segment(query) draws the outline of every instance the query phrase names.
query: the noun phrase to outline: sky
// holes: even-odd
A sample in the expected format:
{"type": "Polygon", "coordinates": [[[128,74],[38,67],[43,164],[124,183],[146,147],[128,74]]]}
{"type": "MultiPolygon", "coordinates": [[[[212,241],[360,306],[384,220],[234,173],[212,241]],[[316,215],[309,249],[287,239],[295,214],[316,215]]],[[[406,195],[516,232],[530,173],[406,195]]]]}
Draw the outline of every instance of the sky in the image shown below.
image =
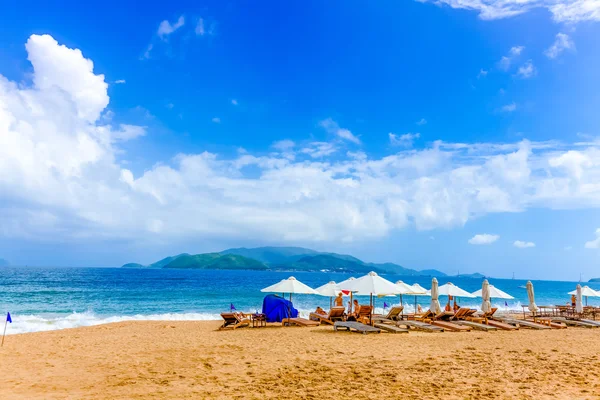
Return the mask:
{"type": "Polygon", "coordinates": [[[453,0],[254,2],[246,1],[158,2],[139,7],[121,2],[67,2],[59,9],[44,1],[3,4],[3,33],[0,39],[0,256],[17,265],[80,266],[116,266],[129,262],[149,263],[170,254],[218,251],[231,247],[272,245],[297,246],[347,253],[372,262],[395,262],[414,269],[436,268],[451,274],[477,272],[497,277],[576,280],[600,277],[600,51],[600,0],[453,0]]]}

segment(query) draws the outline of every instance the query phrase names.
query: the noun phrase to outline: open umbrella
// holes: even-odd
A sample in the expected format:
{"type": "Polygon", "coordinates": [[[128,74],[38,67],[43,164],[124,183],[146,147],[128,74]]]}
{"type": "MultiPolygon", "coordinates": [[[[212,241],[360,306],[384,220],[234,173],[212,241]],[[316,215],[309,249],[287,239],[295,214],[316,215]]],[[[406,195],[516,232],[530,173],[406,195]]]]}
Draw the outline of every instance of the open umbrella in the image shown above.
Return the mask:
{"type": "Polygon", "coordinates": [[[348,290],[353,293],[359,295],[370,295],[370,305],[373,306],[373,295],[379,296],[382,295],[399,294],[399,290],[395,284],[381,277],[374,272],[369,272],[368,274],[346,283],[343,282],[339,284],[341,290],[348,290]]]}
{"type": "MultiPolygon", "coordinates": [[[[497,288],[493,285],[488,284],[488,288],[490,296],[489,295],[490,298],[509,299],[514,299],[514,297],[507,293],[497,288]]],[[[476,297],[483,297],[482,293],[482,289],[480,289],[470,294],[472,294],[476,297]]]]}
{"type": "Polygon", "coordinates": [[[582,295],[582,288],[580,284],[578,284],[576,288],[576,306],[575,310],[577,313],[581,313],[583,312],[582,295]]]}
{"type": "Polygon", "coordinates": [[[475,296],[450,282],[438,287],[438,294],[441,295],[460,297],[474,298],[475,296]]]}
{"type": "Polygon", "coordinates": [[[337,285],[334,281],[330,281],[330,282],[315,289],[316,292],[320,295],[330,297],[330,309],[332,305],[332,298],[338,296],[338,294],[342,292],[339,288],[338,283],[337,285]]]}
{"type": "Polygon", "coordinates": [[[410,294],[415,296],[415,305],[414,312],[417,313],[418,306],[417,303],[417,296],[430,296],[430,293],[423,287],[417,283],[416,283],[412,285],[413,290],[414,291],[410,294]]]}
{"type": "Polygon", "coordinates": [[[407,284],[400,280],[398,280],[395,284],[399,291],[398,293],[400,296],[400,304],[403,305],[402,296],[404,294],[413,294],[414,290],[415,290],[412,286],[407,284]]]}
{"type": "MultiPolygon", "coordinates": [[[[591,297],[600,297],[600,292],[596,291],[592,289],[588,286],[586,285],[581,288],[581,295],[586,298],[586,307],[587,305],[587,300],[588,296],[591,297]]],[[[577,289],[567,293],[570,295],[577,295],[577,289]]]]}
{"type": "Polygon", "coordinates": [[[435,276],[432,280],[431,295],[430,310],[435,313],[437,314],[441,312],[441,307],[438,299],[439,295],[438,290],[438,282],[435,276]]]}
{"type": "Polygon", "coordinates": [[[491,300],[490,302],[491,297],[490,296],[489,283],[487,279],[484,279],[483,283],[482,284],[482,299],[483,297],[481,309],[485,313],[489,313],[491,310],[491,300]]]}
{"type": "Polygon", "coordinates": [[[319,294],[318,292],[301,282],[296,279],[296,278],[292,276],[273,285],[267,287],[261,290],[261,292],[281,293],[283,294],[287,293],[290,294],[290,302],[293,294],[319,294]]]}
{"type": "Polygon", "coordinates": [[[528,295],[529,302],[528,309],[533,313],[537,312],[539,309],[535,303],[534,287],[530,280],[526,283],[526,287],[528,295]]]}

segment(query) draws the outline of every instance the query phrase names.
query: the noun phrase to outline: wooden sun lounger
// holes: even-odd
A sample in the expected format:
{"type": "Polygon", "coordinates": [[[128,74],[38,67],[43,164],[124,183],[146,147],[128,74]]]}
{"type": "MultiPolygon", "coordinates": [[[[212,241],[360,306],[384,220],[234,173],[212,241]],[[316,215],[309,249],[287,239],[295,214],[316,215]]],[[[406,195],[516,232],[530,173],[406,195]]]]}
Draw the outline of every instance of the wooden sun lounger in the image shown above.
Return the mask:
{"type": "Polygon", "coordinates": [[[376,328],[369,325],[363,324],[359,322],[353,321],[336,321],[334,324],[334,331],[338,331],[340,329],[344,329],[350,331],[354,330],[359,333],[365,334],[372,333],[379,333],[382,331],[378,328],[376,328]]]}
{"type": "Polygon", "coordinates": [[[579,319],[579,321],[584,323],[593,325],[598,326],[600,327],[600,321],[591,320],[587,319],[579,319]]]}
{"type": "Polygon", "coordinates": [[[329,313],[325,315],[320,314],[316,313],[310,313],[309,317],[311,320],[318,321],[322,323],[333,325],[335,321],[340,321],[344,319],[345,307],[332,307],[329,313]]]}
{"type": "Polygon", "coordinates": [[[510,331],[519,329],[519,327],[500,321],[492,319],[488,319],[487,321],[487,325],[500,329],[510,331]]]}
{"type": "Polygon", "coordinates": [[[373,326],[376,328],[392,333],[408,333],[409,329],[399,327],[394,325],[382,323],[375,323],[373,326]]]}
{"type": "Polygon", "coordinates": [[[403,325],[408,327],[411,328],[428,332],[442,332],[445,330],[439,326],[435,326],[425,322],[413,320],[403,320],[398,323],[399,325],[403,325]]]}
{"type": "MultiPolygon", "coordinates": [[[[598,324],[592,324],[581,320],[569,319],[562,317],[554,317],[551,319],[555,322],[560,322],[565,324],[568,326],[578,327],[589,328],[600,328],[600,323],[598,324]]],[[[594,321],[589,321],[592,322],[594,321]]]]}
{"type": "Polygon", "coordinates": [[[544,325],[525,320],[519,320],[507,318],[502,320],[504,321],[503,322],[513,325],[535,329],[541,330],[544,329],[552,329],[551,327],[544,325]]]}
{"type": "Polygon", "coordinates": [[[372,315],[372,319],[375,320],[381,320],[383,319],[396,321],[400,319],[400,316],[404,308],[403,306],[395,306],[390,309],[387,315],[377,314],[372,315]]]}
{"type": "Polygon", "coordinates": [[[371,321],[373,306],[369,305],[359,305],[359,308],[358,313],[356,316],[356,320],[359,322],[366,323],[370,323],[371,321]]]}
{"type": "Polygon", "coordinates": [[[246,317],[243,313],[235,312],[229,312],[225,313],[221,313],[221,316],[224,320],[222,325],[219,330],[227,329],[228,328],[235,329],[247,326],[249,326],[251,322],[250,318],[246,317]]]}
{"type": "Polygon", "coordinates": [[[298,317],[296,318],[289,318],[283,319],[282,324],[282,326],[290,326],[294,325],[302,327],[312,327],[319,326],[320,322],[307,319],[298,317]]]}
{"type": "Polygon", "coordinates": [[[462,320],[458,320],[460,321],[452,321],[457,324],[470,327],[476,330],[487,331],[496,331],[497,329],[496,327],[472,321],[462,320]]]}
{"type": "Polygon", "coordinates": [[[456,324],[452,322],[439,320],[434,320],[430,323],[433,325],[444,328],[446,330],[460,332],[468,332],[472,330],[472,328],[467,326],[463,326],[456,324]]]}

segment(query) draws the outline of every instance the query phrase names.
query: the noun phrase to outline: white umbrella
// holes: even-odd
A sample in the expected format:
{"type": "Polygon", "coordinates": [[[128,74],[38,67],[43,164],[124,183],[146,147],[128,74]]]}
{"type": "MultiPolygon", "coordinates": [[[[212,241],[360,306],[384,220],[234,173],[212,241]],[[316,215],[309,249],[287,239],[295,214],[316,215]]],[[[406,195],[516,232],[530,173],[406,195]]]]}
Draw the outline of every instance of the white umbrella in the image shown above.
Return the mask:
{"type": "MultiPolygon", "coordinates": [[[[491,298],[510,299],[514,299],[514,297],[501,290],[497,288],[493,285],[488,285],[488,289],[490,294],[489,297],[491,298]]],[[[472,294],[476,297],[483,297],[482,294],[482,289],[480,289],[470,294],[472,294]]]]}
{"type": "Polygon", "coordinates": [[[485,313],[487,313],[491,311],[490,293],[489,285],[490,286],[487,279],[484,279],[483,283],[482,284],[482,299],[483,297],[481,309],[485,313]]]}
{"type": "Polygon", "coordinates": [[[576,306],[575,310],[577,313],[581,313],[583,312],[582,295],[582,289],[580,284],[578,284],[576,288],[576,293],[577,291],[576,298],[576,306]]]}
{"type": "Polygon", "coordinates": [[[410,294],[415,296],[415,305],[414,312],[417,313],[418,306],[417,305],[417,296],[429,296],[430,294],[426,289],[417,283],[416,283],[412,285],[413,290],[414,291],[410,294]]]}
{"type": "Polygon", "coordinates": [[[400,280],[398,280],[395,284],[399,291],[401,305],[403,304],[402,299],[402,295],[405,294],[413,294],[415,290],[412,286],[407,284],[400,280]]]}
{"type": "Polygon", "coordinates": [[[438,287],[438,295],[442,295],[459,297],[463,297],[474,298],[475,296],[450,282],[438,287]]]}
{"type": "Polygon", "coordinates": [[[539,310],[536,304],[535,305],[534,289],[533,284],[529,280],[526,285],[527,292],[528,294],[529,304],[528,309],[533,313],[537,312],[539,310]]]}
{"type": "Polygon", "coordinates": [[[261,292],[286,293],[290,293],[290,301],[292,294],[320,294],[292,276],[287,279],[282,280],[275,284],[267,287],[261,290],[261,292]]]}
{"type": "MultiPolygon", "coordinates": [[[[581,295],[585,297],[586,299],[586,306],[587,304],[587,298],[590,297],[600,297],[600,292],[596,291],[592,289],[588,286],[586,285],[581,288],[581,295]]],[[[577,295],[577,289],[567,293],[570,295],[577,295]]]]}
{"type": "Polygon", "coordinates": [[[339,288],[338,283],[337,285],[334,281],[330,281],[330,282],[315,289],[315,290],[319,295],[324,296],[330,297],[330,309],[332,305],[332,297],[336,297],[342,292],[339,288]]]}
{"type": "Polygon", "coordinates": [[[359,295],[370,295],[370,305],[373,305],[373,295],[379,296],[382,295],[399,294],[399,290],[395,284],[381,277],[374,272],[370,272],[366,275],[343,284],[339,284],[341,290],[348,290],[359,295]]]}
{"type": "Polygon", "coordinates": [[[441,311],[441,307],[438,298],[439,297],[438,290],[438,282],[435,276],[432,280],[431,295],[430,310],[436,314],[440,313],[441,311]]]}

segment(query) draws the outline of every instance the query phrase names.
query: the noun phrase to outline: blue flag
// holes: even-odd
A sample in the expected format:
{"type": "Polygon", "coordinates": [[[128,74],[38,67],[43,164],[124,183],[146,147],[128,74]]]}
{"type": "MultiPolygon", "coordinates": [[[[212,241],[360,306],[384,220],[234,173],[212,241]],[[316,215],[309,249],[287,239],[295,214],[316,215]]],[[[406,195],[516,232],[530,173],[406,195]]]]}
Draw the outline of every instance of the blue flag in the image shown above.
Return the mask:
{"type": "Polygon", "coordinates": [[[12,319],[10,313],[8,312],[7,314],[6,321],[10,323],[12,323],[12,319]]]}
{"type": "Polygon", "coordinates": [[[234,307],[233,303],[230,303],[230,311],[232,311],[236,310],[235,305],[234,307]]]}
{"type": "Polygon", "coordinates": [[[388,308],[388,306],[386,302],[384,302],[384,307],[383,305],[384,310],[386,308],[388,308]]]}
{"type": "Polygon", "coordinates": [[[505,302],[505,306],[508,307],[508,305],[506,301],[505,302]]]}

